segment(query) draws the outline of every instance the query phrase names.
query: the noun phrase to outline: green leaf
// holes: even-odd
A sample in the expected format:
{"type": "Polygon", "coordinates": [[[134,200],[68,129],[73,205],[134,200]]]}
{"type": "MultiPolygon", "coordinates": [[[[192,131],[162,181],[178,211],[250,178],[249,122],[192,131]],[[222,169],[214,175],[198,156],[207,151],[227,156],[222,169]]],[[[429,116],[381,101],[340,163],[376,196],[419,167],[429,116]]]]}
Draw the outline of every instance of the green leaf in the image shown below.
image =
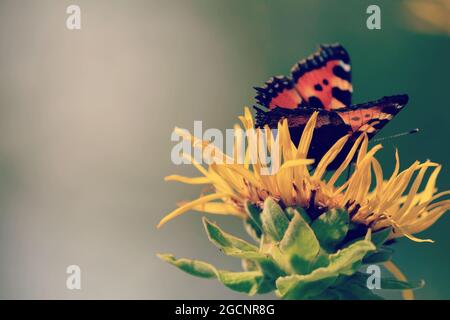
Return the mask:
{"type": "Polygon", "coordinates": [[[398,280],[394,278],[382,278],[381,281],[381,289],[388,290],[406,290],[410,289],[413,290],[423,288],[425,285],[425,281],[423,280],[418,281],[420,282],[414,283],[403,281],[398,280]]]}
{"type": "Polygon", "coordinates": [[[262,228],[266,234],[270,236],[274,240],[278,242],[282,239],[289,224],[289,220],[280,206],[269,196],[264,203],[264,208],[261,214],[262,228]]]}
{"type": "MultiPolygon", "coordinates": [[[[410,282],[398,280],[394,278],[380,278],[380,289],[385,290],[413,290],[423,288],[425,284],[425,281],[421,280],[417,282],[410,282]]],[[[342,283],[342,287],[347,287],[349,282],[356,284],[363,287],[367,287],[367,279],[372,275],[362,272],[357,272],[342,283]]]]}
{"type": "Polygon", "coordinates": [[[224,252],[225,254],[235,256],[241,257],[241,256],[245,258],[245,254],[258,253],[258,248],[255,246],[245,241],[223,231],[215,224],[211,222],[207,219],[203,217],[203,223],[207,234],[210,241],[224,252]]]}
{"type": "Polygon", "coordinates": [[[355,283],[347,283],[346,285],[338,288],[334,289],[338,294],[340,300],[383,300],[383,298],[376,294],[371,290],[365,286],[362,286],[355,283]]]}
{"type": "Polygon", "coordinates": [[[374,243],[377,248],[381,246],[388,238],[388,237],[391,233],[392,229],[391,227],[387,227],[372,234],[372,240],[371,238],[372,243],[374,243]]]}
{"type": "Polygon", "coordinates": [[[315,233],[317,238],[322,246],[327,250],[332,251],[335,249],[336,245],[340,243],[345,237],[348,231],[349,225],[349,216],[347,211],[339,209],[333,209],[323,214],[313,222],[311,226],[315,233]]]}
{"type": "Polygon", "coordinates": [[[275,290],[275,282],[278,277],[286,275],[276,264],[270,261],[260,261],[257,263],[253,260],[249,260],[243,259],[242,262],[243,269],[246,271],[262,271],[263,279],[260,283],[258,289],[259,294],[270,292],[275,290]]]}
{"type": "Polygon", "coordinates": [[[276,282],[277,290],[277,294],[284,299],[306,299],[311,298],[320,294],[335,282],[339,275],[351,275],[357,271],[361,265],[361,261],[367,253],[375,250],[375,246],[370,242],[370,232],[366,238],[357,242],[339,251],[335,254],[329,256],[330,262],[327,267],[318,268],[306,275],[293,275],[279,278],[276,282]]]}
{"type": "MultiPolygon", "coordinates": [[[[423,288],[425,284],[425,280],[421,280],[417,282],[410,282],[398,280],[394,278],[389,277],[387,278],[380,278],[380,285],[381,289],[386,290],[413,290],[423,288]]],[[[367,286],[367,279],[372,275],[367,273],[361,272],[357,272],[349,279],[354,283],[358,282],[362,286],[367,286]]]]}
{"type": "Polygon", "coordinates": [[[341,250],[336,253],[329,256],[330,260],[330,266],[334,266],[334,269],[338,271],[339,274],[347,275],[351,275],[355,273],[361,266],[363,258],[370,252],[376,250],[375,246],[370,240],[370,228],[364,240],[358,241],[341,250]]]}
{"type": "Polygon", "coordinates": [[[218,280],[229,288],[235,291],[247,293],[249,295],[255,295],[258,291],[259,285],[263,278],[262,273],[257,271],[245,272],[235,272],[222,271],[218,272],[218,280]]]}
{"type": "Polygon", "coordinates": [[[221,270],[218,270],[213,266],[205,262],[195,260],[185,259],[186,258],[176,259],[172,254],[158,254],[158,257],[167,262],[192,275],[205,278],[216,278],[227,287],[235,291],[247,293],[249,295],[254,295],[260,290],[267,290],[266,284],[263,288],[259,287],[263,280],[263,276],[260,271],[238,272],[233,272],[221,270]]]}
{"type": "Polygon", "coordinates": [[[261,229],[258,227],[252,219],[248,218],[243,220],[244,228],[247,233],[254,241],[259,242],[260,242],[262,233],[261,229]]]}
{"type": "Polygon", "coordinates": [[[394,250],[390,248],[380,248],[382,249],[378,249],[375,253],[370,254],[363,259],[363,263],[366,264],[376,264],[384,262],[389,261],[392,257],[394,250]]]}
{"type": "Polygon", "coordinates": [[[260,233],[262,230],[261,213],[261,209],[254,205],[249,201],[248,200],[245,204],[245,209],[248,215],[252,220],[256,226],[260,229],[260,233]]]}
{"type": "Polygon", "coordinates": [[[321,268],[319,267],[324,267],[328,266],[330,261],[329,259],[330,255],[324,250],[321,247],[317,256],[314,261],[313,266],[312,264],[312,269],[321,268]]]}
{"type": "Polygon", "coordinates": [[[287,207],[285,210],[285,212],[290,221],[291,220],[297,215],[301,215],[304,220],[309,224],[311,223],[311,219],[307,212],[301,207],[287,207]]]}
{"type": "Polygon", "coordinates": [[[307,212],[306,212],[304,208],[300,207],[296,207],[295,210],[296,213],[300,214],[305,221],[309,224],[311,224],[311,218],[307,212]]]}
{"type": "Polygon", "coordinates": [[[303,219],[301,215],[297,213],[290,223],[288,228],[280,244],[280,249],[288,258],[292,268],[295,272],[303,274],[309,273],[313,264],[317,257],[320,249],[320,245],[313,231],[307,222],[303,219]]]}
{"type": "Polygon", "coordinates": [[[329,290],[333,291],[339,295],[339,300],[382,300],[383,298],[373,292],[375,291],[370,289],[367,286],[367,276],[363,273],[357,272],[351,276],[340,276],[336,282],[329,290]]]}
{"type": "Polygon", "coordinates": [[[297,213],[295,209],[291,207],[287,207],[284,212],[285,212],[285,214],[289,220],[292,220],[295,216],[297,213]]]}
{"type": "Polygon", "coordinates": [[[243,259],[252,260],[258,263],[265,276],[265,279],[272,279],[273,281],[280,276],[285,275],[285,274],[277,265],[271,256],[262,252],[255,246],[243,240],[229,234],[223,231],[215,224],[203,217],[203,222],[210,241],[218,247],[221,251],[227,255],[243,259]]]}
{"type": "Polygon", "coordinates": [[[314,298],[316,300],[383,300],[383,298],[373,293],[373,291],[362,285],[356,282],[353,282],[347,277],[345,284],[341,285],[337,285],[338,280],[330,287],[314,298]]]}
{"type": "Polygon", "coordinates": [[[217,272],[215,267],[205,262],[196,260],[192,260],[183,258],[177,260],[172,254],[156,254],[159,258],[175,266],[185,272],[190,274],[194,276],[205,278],[215,278],[217,272]]]}
{"type": "Polygon", "coordinates": [[[276,281],[277,291],[277,295],[284,299],[291,300],[299,300],[310,299],[315,297],[319,295],[335,282],[336,276],[330,274],[326,277],[321,277],[318,273],[312,273],[308,275],[294,275],[280,278],[276,281]]]}
{"type": "MultiPolygon", "coordinates": [[[[371,238],[372,243],[374,243],[377,248],[380,248],[384,243],[387,239],[391,232],[392,229],[393,228],[389,227],[372,233],[371,238]]],[[[363,237],[359,237],[354,239],[353,239],[345,244],[347,246],[363,239],[365,238],[363,237]]],[[[350,223],[350,226],[355,225],[354,223],[350,223]]]]}

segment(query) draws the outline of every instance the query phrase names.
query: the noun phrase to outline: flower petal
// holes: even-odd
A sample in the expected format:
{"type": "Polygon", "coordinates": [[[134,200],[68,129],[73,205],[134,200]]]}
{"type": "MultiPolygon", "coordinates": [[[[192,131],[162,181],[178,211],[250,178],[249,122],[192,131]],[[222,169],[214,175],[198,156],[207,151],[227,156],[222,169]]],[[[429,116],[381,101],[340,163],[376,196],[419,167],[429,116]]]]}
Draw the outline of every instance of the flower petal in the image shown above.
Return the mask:
{"type": "Polygon", "coordinates": [[[201,204],[209,202],[213,200],[225,198],[230,197],[226,194],[217,193],[201,197],[193,201],[187,203],[173,211],[167,215],[162,219],[161,220],[157,226],[157,228],[159,228],[169,221],[178,216],[192,209],[201,204]]]}

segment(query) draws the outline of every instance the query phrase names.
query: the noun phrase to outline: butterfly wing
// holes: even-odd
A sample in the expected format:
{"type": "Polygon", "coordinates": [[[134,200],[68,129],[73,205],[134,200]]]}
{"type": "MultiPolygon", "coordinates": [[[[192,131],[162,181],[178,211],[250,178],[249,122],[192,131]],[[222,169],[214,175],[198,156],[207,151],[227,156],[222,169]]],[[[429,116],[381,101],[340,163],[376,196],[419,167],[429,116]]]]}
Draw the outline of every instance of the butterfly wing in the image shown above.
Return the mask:
{"type": "Polygon", "coordinates": [[[257,103],[271,110],[276,108],[293,109],[297,108],[301,104],[303,100],[295,88],[293,81],[289,77],[281,76],[276,76],[267,81],[263,87],[255,87],[257,94],[255,97],[257,103]]]}
{"type": "Polygon", "coordinates": [[[358,135],[363,132],[366,132],[370,139],[377,133],[405,107],[408,101],[408,95],[395,95],[393,96],[384,97],[378,100],[362,104],[358,104],[350,107],[338,110],[336,112],[340,117],[344,123],[348,125],[354,133],[354,135],[358,135]]]}
{"type": "Polygon", "coordinates": [[[294,65],[291,71],[295,89],[309,106],[329,110],[344,108],[351,105],[352,91],[350,58],[346,50],[339,44],[333,45],[322,45],[318,52],[303,60],[294,65]]]}
{"type": "Polygon", "coordinates": [[[333,111],[328,111],[323,109],[305,108],[300,108],[293,110],[288,110],[280,108],[276,108],[270,111],[266,112],[255,107],[257,111],[256,118],[256,126],[261,128],[267,125],[271,128],[276,128],[279,121],[283,119],[287,119],[292,141],[297,146],[306,124],[315,110],[319,112],[317,119],[313,137],[309,150],[308,157],[316,160],[316,165],[325,154],[337,141],[340,138],[346,134],[353,133],[351,137],[333,162],[327,168],[327,170],[334,170],[341,164],[350,150],[357,137],[364,132],[371,138],[377,133],[399,112],[404,108],[408,101],[408,95],[396,95],[394,96],[384,97],[378,100],[333,111]]]}
{"type": "Polygon", "coordinates": [[[277,108],[266,112],[256,107],[256,128],[262,128],[267,125],[272,129],[276,129],[279,121],[287,119],[292,142],[298,146],[303,131],[313,112],[319,111],[317,118],[313,136],[308,153],[308,158],[316,159],[316,164],[334,144],[340,138],[351,131],[351,127],[345,123],[342,119],[336,112],[332,112],[321,109],[309,108],[300,108],[293,110],[289,110],[281,108],[277,108]]]}

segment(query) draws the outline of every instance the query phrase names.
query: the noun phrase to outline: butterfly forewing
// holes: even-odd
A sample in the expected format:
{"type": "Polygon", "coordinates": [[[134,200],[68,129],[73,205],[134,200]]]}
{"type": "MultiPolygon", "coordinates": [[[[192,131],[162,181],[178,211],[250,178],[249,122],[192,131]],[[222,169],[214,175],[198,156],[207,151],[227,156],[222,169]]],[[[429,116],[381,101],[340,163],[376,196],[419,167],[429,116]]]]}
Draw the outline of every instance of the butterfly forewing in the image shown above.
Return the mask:
{"type": "Polygon", "coordinates": [[[349,55],[345,49],[340,45],[322,45],[318,52],[294,65],[291,71],[295,87],[306,102],[312,107],[322,108],[329,110],[344,108],[351,105],[352,93],[353,90],[351,80],[351,67],[349,55]]]}

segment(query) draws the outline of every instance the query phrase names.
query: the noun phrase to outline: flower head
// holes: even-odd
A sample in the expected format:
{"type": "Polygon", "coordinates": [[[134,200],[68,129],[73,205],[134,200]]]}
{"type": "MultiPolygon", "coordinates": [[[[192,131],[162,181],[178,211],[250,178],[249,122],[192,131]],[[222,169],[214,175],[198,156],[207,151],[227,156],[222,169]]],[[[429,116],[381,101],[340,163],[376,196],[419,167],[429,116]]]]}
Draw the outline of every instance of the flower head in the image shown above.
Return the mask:
{"type": "MultiPolygon", "coordinates": [[[[204,218],[204,227],[210,241],[226,255],[242,259],[244,271],[237,272],[221,270],[206,262],[182,258],[178,259],[169,254],[160,254],[160,258],[192,275],[205,278],[216,278],[230,289],[251,295],[273,291],[282,299],[380,299],[367,286],[367,274],[358,270],[362,265],[382,263],[397,279],[381,278],[381,288],[386,289],[401,289],[406,300],[413,298],[412,289],[423,287],[423,282],[416,284],[409,283],[400,271],[390,260],[393,252],[388,240],[401,236],[420,242],[433,241],[428,239],[422,240],[413,235],[429,227],[450,208],[450,200],[445,198],[450,191],[436,193],[436,179],[442,167],[429,161],[422,163],[417,161],[401,172],[398,151],[394,171],[387,179],[375,155],[383,147],[379,144],[369,148],[367,134],[362,134],[355,139],[349,134],[340,138],[321,159],[307,159],[308,153],[314,132],[317,116],[315,112],[308,121],[297,146],[293,144],[286,120],[279,122],[277,133],[272,132],[268,127],[264,128],[267,141],[263,147],[270,154],[273,165],[267,175],[267,163],[260,160],[252,161],[251,148],[254,141],[250,141],[245,150],[244,162],[239,164],[208,141],[203,141],[177,128],[176,132],[190,142],[194,148],[207,149],[206,157],[227,160],[217,163],[211,162],[206,169],[188,155],[184,154],[203,175],[192,178],[175,175],[169,176],[165,180],[194,184],[208,184],[212,192],[182,205],[162,219],[159,226],[184,213],[193,210],[214,214],[233,215],[243,219],[247,230],[258,244],[249,243],[223,231],[215,224],[204,218]],[[350,142],[351,148],[335,171],[326,170],[350,142]],[[341,176],[353,165],[353,172],[345,180],[341,176]],[[426,179],[426,172],[431,169],[431,175],[426,179]]],[[[254,129],[253,118],[247,108],[240,119],[245,130],[254,129]]],[[[235,151],[241,150],[242,142],[238,138],[233,145],[235,151]]]]}
{"type": "MultiPolygon", "coordinates": [[[[353,222],[364,225],[374,231],[392,226],[391,238],[405,236],[416,241],[432,241],[420,239],[412,235],[428,228],[450,208],[450,200],[444,198],[450,191],[436,193],[436,180],[441,167],[433,162],[428,161],[421,163],[417,161],[408,168],[400,172],[400,164],[398,152],[396,152],[396,165],[394,171],[389,178],[385,180],[382,168],[375,155],[383,147],[379,144],[369,148],[367,135],[362,134],[354,142],[353,146],[340,166],[332,174],[327,174],[327,167],[339,154],[351,135],[342,136],[315,166],[311,171],[311,165],[314,160],[307,157],[317,117],[316,112],[306,125],[299,143],[296,147],[291,140],[287,121],[280,121],[276,136],[269,128],[265,128],[268,153],[272,143],[279,143],[279,153],[271,155],[273,161],[279,162],[279,170],[268,175],[259,174],[265,165],[259,161],[250,164],[248,146],[245,162],[241,164],[226,161],[220,164],[214,163],[205,168],[190,158],[194,165],[203,176],[192,178],[175,175],[167,176],[166,181],[177,181],[190,184],[210,184],[213,192],[202,196],[195,200],[185,203],[162,219],[159,227],[175,217],[191,210],[215,214],[235,215],[244,219],[248,218],[245,208],[247,202],[260,207],[268,197],[276,199],[282,207],[303,207],[311,216],[317,216],[330,209],[344,209],[348,211],[353,222]],[[339,184],[340,178],[356,158],[354,171],[345,182],[339,184]],[[419,191],[428,169],[433,170],[423,190],[419,191]]],[[[222,157],[229,157],[213,146],[211,142],[201,140],[189,134],[182,133],[192,144],[194,148],[204,148],[208,146],[214,151],[210,155],[222,157]]],[[[244,129],[254,129],[254,123],[250,111],[246,107],[243,116],[239,117],[244,129]]],[[[242,141],[235,141],[235,149],[240,148],[242,141]]]]}

